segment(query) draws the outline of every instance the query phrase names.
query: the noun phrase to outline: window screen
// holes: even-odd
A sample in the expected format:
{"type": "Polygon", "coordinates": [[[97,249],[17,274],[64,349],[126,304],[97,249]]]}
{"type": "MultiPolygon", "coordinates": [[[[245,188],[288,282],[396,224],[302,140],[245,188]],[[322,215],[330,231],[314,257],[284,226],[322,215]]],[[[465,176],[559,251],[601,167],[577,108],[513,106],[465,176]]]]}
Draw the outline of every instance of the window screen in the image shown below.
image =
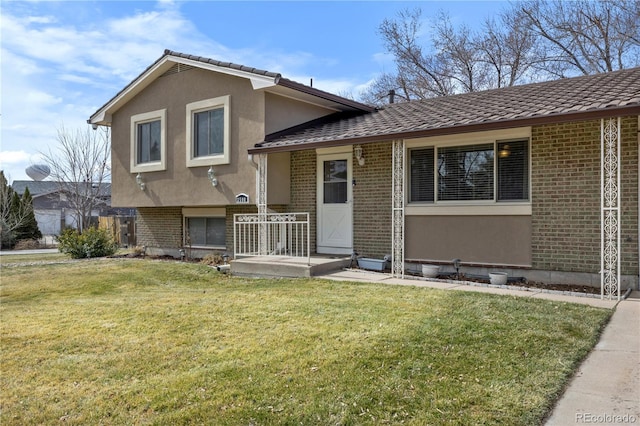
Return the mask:
{"type": "Polygon", "coordinates": [[[521,201],[529,199],[529,166],[528,141],[519,141],[497,142],[497,164],[498,186],[498,201],[521,201]]]}
{"type": "Polygon", "coordinates": [[[484,144],[468,146],[438,148],[438,200],[494,200],[494,144],[484,144]]]}
{"type": "Polygon", "coordinates": [[[197,157],[221,154],[224,152],[224,108],[218,108],[210,110],[194,113],[194,138],[195,156],[197,157]]]}
{"type": "Polygon", "coordinates": [[[225,239],[226,235],[226,219],[223,217],[189,217],[187,220],[187,227],[191,245],[196,246],[211,246],[224,247],[226,243],[225,239]]]}
{"type": "Polygon", "coordinates": [[[160,151],[161,139],[161,121],[159,120],[137,124],[137,163],[139,164],[160,161],[161,159],[160,151]]]}
{"type": "Polygon", "coordinates": [[[410,151],[410,202],[434,202],[434,148],[425,148],[423,149],[415,149],[410,151]]]}

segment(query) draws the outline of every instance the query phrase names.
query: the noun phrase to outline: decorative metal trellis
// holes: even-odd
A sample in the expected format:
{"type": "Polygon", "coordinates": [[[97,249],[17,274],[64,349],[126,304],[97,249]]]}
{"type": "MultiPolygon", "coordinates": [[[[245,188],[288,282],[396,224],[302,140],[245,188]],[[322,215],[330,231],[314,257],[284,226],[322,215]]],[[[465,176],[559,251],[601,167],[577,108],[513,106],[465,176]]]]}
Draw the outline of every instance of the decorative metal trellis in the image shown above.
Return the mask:
{"type": "Polygon", "coordinates": [[[405,232],[404,204],[405,194],[405,147],[404,140],[394,140],[392,146],[393,155],[392,158],[392,256],[391,271],[393,277],[400,278],[404,278],[404,254],[405,232]]]}
{"type": "Polygon", "coordinates": [[[260,255],[265,255],[268,253],[267,240],[267,163],[267,154],[258,154],[258,171],[257,194],[257,203],[259,222],[258,245],[258,251],[260,255]]]}
{"type": "Polygon", "coordinates": [[[620,197],[621,193],[620,180],[620,171],[621,167],[620,160],[621,155],[620,140],[620,117],[601,120],[601,239],[601,298],[611,299],[615,297],[620,301],[620,275],[621,259],[620,243],[621,239],[620,226],[620,197]]]}

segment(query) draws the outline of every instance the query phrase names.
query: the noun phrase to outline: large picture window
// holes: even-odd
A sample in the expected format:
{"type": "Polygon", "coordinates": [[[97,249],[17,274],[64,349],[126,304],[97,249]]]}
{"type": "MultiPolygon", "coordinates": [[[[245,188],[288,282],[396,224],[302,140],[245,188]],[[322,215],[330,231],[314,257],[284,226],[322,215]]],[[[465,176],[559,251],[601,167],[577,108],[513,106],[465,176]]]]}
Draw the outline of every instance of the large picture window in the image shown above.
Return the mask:
{"type": "Polygon", "coordinates": [[[438,200],[447,201],[488,200],[493,200],[493,175],[494,157],[493,144],[471,146],[438,148],[438,200]]]}
{"type": "Polygon", "coordinates": [[[520,202],[529,200],[529,142],[524,140],[484,144],[418,148],[410,150],[409,203],[427,203],[455,201],[477,201],[520,202]]]}
{"type": "Polygon", "coordinates": [[[229,95],[196,102],[188,104],[186,108],[186,130],[188,147],[187,152],[187,166],[191,167],[216,165],[217,164],[229,164],[230,134],[230,113],[229,109],[230,101],[229,95]]]}
{"type": "Polygon", "coordinates": [[[131,172],[138,172],[157,171],[165,169],[166,159],[165,124],[166,110],[160,110],[139,114],[131,116],[131,172]]]}

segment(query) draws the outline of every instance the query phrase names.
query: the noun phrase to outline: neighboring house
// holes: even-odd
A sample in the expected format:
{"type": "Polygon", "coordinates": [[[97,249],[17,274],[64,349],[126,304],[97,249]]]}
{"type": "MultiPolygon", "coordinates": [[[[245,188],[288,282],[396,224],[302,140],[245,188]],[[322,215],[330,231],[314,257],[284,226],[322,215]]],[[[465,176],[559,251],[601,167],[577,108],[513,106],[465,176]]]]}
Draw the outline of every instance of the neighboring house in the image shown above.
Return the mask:
{"type": "MultiPolygon", "coordinates": [[[[640,110],[640,68],[610,73],[397,104],[377,109],[284,79],[278,74],[169,51],[90,117],[91,124],[112,126],[112,163],[113,205],[138,207],[138,242],[153,252],[175,254],[186,245],[199,250],[216,249],[238,254],[238,226],[234,226],[234,213],[257,213],[264,219],[269,212],[309,212],[310,252],[325,254],[357,253],[379,258],[391,253],[393,275],[403,276],[405,266],[418,268],[421,263],[449,264],[458,257],[468,271],[504,270],[539,281],[602,284],[608,293],[639,285],[638,126],[640,110]]],[[[259,253],[268,254],[278,250],[292,232],[280,229],[275,237],[258,227],[259,253]]],[[[257,220],[237,215],[236,222],[257,220]]],[[[297,221],[290,215],[276,220],[297,221]]],[[[295,251],[289,243],[286,252],[295,251]]]]}
{"type": "MultiPolygon", "coordinates": [[[[34,213],[40,230],[43,235],[59,235],[62,229],[77,226],[77,221],[73,207],[69,204],[67,193],[76,186],[71,184],[68,189],[53,181],[26,181],[21,180],[12,182],[12,188],[21,196],[28,187],[33,200],[34,213]]],[[[97,225],[98,216],[127,215],[135,216],[135,209],[114,209],[110,207],[111,189],[111,183],[103,183],[98,204],[92,213],[92,217],[97,225]]]]}

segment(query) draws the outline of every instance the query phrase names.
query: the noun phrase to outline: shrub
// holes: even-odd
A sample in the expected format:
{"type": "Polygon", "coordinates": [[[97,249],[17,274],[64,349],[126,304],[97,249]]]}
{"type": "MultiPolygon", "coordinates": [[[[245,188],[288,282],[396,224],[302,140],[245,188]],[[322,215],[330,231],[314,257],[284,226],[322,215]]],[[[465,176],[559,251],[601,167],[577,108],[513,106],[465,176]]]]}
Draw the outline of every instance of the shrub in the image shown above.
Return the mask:
{"type": "Polygon", "coordinates": [[[220,265],[224,263],[222,255],[215,253],[217,254],[207,254],[201,261],[201,263],[211,266],[213,266],[220,265]]]}
{"type": "Polygon", "coordinates": [[[65,229],[58,238],[58,247],[60,252],[68,254],[73,258],[84,258],[99,257],[113,255],[116,251],[118,247],[116,243],[106,230],[92,227],[80,234],[76,229],[65,229]]]}

